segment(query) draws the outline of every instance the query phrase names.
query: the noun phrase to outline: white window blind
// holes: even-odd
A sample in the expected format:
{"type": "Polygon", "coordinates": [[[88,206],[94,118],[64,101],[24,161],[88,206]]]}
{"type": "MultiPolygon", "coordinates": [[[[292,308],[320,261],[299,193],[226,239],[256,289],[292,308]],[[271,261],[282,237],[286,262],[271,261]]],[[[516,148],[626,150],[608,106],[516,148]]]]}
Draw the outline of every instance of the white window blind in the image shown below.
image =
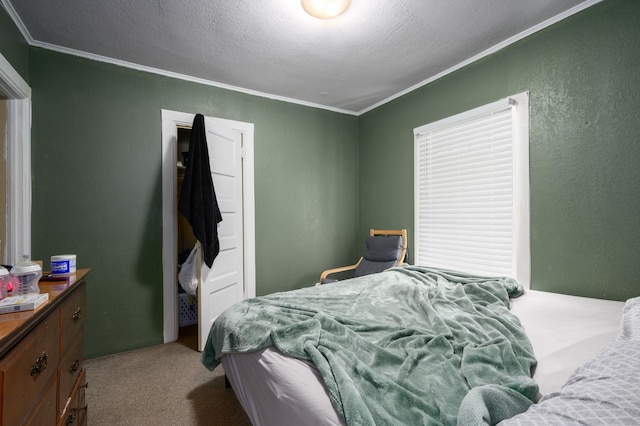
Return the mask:
{"type": "MultiPolygon", "coordinates": [[[[510,276],[522,280],[523,270],[518,251],[523,234],[519,224],[522,214],[522,204],[519,197],[526,196],[526,255],[528,260],[528,194],[520,194],[524,183],[528,189],[528,166],[526,169],[526,183],[519,177],[522,154],[516,144],[523,131],[517,127],[521,122],[515,113],[515,100],[509,98],[415,129],[416,227],[416,264],[493,276],[510,276]]],[[[528,286],[528,261],[525,280],[528,286]]]]}

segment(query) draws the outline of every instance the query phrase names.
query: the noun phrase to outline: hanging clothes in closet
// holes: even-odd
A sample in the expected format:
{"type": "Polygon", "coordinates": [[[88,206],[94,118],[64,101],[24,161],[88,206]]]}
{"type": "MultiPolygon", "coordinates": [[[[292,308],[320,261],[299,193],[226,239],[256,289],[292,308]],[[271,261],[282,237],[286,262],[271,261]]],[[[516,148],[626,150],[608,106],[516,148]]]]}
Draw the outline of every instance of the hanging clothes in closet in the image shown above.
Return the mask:
{"type": "Polygon", "coordinates": [[[211,173],[204,118],[203,114],[196,114],[194,119],[190,138],[188,158],[183,184],[178,203],[178,211],[187,219],[193,230],[194,235],[201,244],[205,264],[210,268],[220,249],[217,226],[222,220],[222,216],[217,201],[211,173]]]}

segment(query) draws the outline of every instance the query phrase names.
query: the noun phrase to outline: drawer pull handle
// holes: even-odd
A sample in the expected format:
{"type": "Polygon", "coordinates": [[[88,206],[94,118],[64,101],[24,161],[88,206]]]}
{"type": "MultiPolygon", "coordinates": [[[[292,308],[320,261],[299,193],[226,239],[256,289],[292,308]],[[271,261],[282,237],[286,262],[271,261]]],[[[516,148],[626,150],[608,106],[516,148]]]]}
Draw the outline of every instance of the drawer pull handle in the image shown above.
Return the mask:
{"type": "Polygon", "coordinates": [[[30,375],[33,377],[37,377],[40,373],[46,369],[47,365],[47,360],[48,356],[47,356],[46,352],[43,352],[37,359],[35,363],[32,366],[30,375]]]}
{"type": "Polygon", "coordinates": [[[70,411],[70,412],[65,421],[65,425],[68,426],[74,423],[76,419],[76,413],[77,409],[76,408],[72,408],[70,411]]]}
{"type": "Polygon", "coordinates": [[[77,307],[72,317],[74,323],[78,321],[82,316],[82,311],[80,307],[77,307]]]}
{"type": "Polygon", "coordinates": [[[74,360],[69,369],[69,373],[71,373],[71,374],[75,372],[79,369],[80,363],[78,359],[74,360]]]}

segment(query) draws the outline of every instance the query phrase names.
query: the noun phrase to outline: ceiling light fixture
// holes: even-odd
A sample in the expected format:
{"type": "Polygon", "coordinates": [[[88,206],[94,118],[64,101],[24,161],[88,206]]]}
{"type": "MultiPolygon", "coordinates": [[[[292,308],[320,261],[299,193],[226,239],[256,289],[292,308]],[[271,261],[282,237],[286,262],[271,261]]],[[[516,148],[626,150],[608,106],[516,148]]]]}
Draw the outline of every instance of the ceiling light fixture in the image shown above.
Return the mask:
{"type": "Polygon", "coordinates": [[[346,10],[350,4],[352,0],[301,0],[302,7],[310,15],[319,19],[330,19],[338,16],[346,10]]]}

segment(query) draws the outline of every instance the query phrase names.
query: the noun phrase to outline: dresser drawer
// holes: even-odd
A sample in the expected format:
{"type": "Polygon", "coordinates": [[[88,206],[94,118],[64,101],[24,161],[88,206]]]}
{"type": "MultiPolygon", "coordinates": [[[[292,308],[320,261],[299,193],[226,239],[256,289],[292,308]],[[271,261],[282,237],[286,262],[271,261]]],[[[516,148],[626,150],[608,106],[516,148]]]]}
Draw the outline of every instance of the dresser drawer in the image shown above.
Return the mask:
{"type": "Polygon", "coordinates": [[[57,422],[56,403],[56,382],[55,378],[52,378],[47,386],[44,394],[25,423],[25,425],[53,425],[57,422]]]}
{"type": "Polygon", "coordinates": [[[58,426],[78,426],[78,417],[77,398],[77,394],[74,394],[69,402],[68,406],[66,408],[63,412],[58,422],[58,426]]]}
{"type": "Polygon", "coordinates": [[[56,309],[4,357],[0,363],[0,369],[3,375],[2,425],[17,425],[22,423],[25,415],[39,399],[41,395],[53,377],[55,383],[57,368],[60,358],[59,340],[60,332],[60,311],[56,309]]]}
{"type": "Polygon", "coordinates": [[[84,340],[83,335],[81,332],[71,346],[68,352],[64,355],[59,367],[59,406],[61,410],[65,407],[80,374],[84,367],[83,349],[84,345],[84,340]]]}
{"type": "Polygon", "coordinates": [[[76,383],[66,406],[62,408],[62,412],[58,422],[58,426],[85,426],[87,423],[87,407],[85,401],[86,375],[85,371],[83,369],[80,373],[78,382],[76,383]]]}
{"type": "Polygon", "coordinates": [[[82,283],[66,301],[61,305],[62,327],[62,346],[61,348],[62,354],[66,353],[70,346],[74,338],[83,327],[86,321],[86,284],[82,283]]]}
{"type": "Polygon", "coordinates": [[[79,388],[77,393],[78,413],[78,426],[87,426],[87,413],[88,409],[86,401],[85,394],[87,386],[85,370],[83,370],[80,379],[79,384],[79,388]]]}

